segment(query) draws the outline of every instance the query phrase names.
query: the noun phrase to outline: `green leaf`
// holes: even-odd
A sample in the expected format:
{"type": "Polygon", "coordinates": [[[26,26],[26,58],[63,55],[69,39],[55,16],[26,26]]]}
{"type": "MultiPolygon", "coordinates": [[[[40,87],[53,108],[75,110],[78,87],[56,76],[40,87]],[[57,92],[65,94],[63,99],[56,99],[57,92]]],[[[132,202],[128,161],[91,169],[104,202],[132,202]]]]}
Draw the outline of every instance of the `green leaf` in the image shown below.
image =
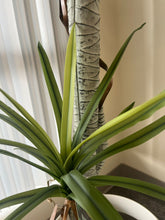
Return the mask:
{"type": "Polygon", "coordinates": [[[75,156],[74,161],[75,167],[88,155],[92,152],[96,150],[98,146],[103,143],[110,138],[122,131],[134,125],[140,121],[144,120],[148,118],[156,111],[165,106],[165,91],[163,91],[152,99],[121,115],[120,115],[107,123],[100,128],[98,129],[94,132],[86,139],[77,146],[72,152],[68,158],[65,164],[69,161],[76,152],[78,153],[75,156]],[[77,151],[80,149],[79,153],[77,151]]]}
{"type": "Polygon", "coordinates": [[[45,79],[49,93],[51,100],[55,116],[57,124],[59,134],[60,134],[61,124],[62,105],[62,99],[56,82],[51,66],[47,55],[45,51],[40,42],[38,44],[38,48],[40,59],[42,66],[42,67],[44,74],[45,79]]]}
{"type": "Polygon", "coordinates": [[[75,26],[74,24],[69,38],[67,47],[65,63],[64,82],[63,100],[62,113],[62,117],[61,134],[60,138],[61,148],[61,153],[63,160],[65,160],[67,156],[71,151],[72,128],[73,108],[74,98],[75,76],[76,74],[76,45],[75,26]]]}
{"type": "Polygon", "coordinates": [[[52,173],[51,170],[48,169],[39,165],[28,160],[20,156],[18,156],[18,155],[5,150],[0,149],[0,154],[2,154],[15,158],[24,162],[41,170],[42,171],[46,172],[47,173],[52,176],[52,177],[58,181],[59,181],[59,178],[52,173]]]}
{"type": "Polygon", "coordinates": [[[114,73],[127,47],[131,39],[135,33],[135,32],[139,30],[143,27],[145,23],[138,28],[133,31],[124,43],[119,51],[116,56],[112,63],[103,79],[88,105],[83,116],[75,133],[72,145],[72,149],[73,148],[79,143],[80,143],[81,138],[90,120],[102,97],[109,84],[114,73]]]}
{"type": "Polygon", "coordinates": [[[24,192],[13,195],[8,197],[1,200],[0,201],[0,210],[7,207],[18,204],[26,202],[27,200],[31,198],[31,197],[37,193],[39,193],[42,189],[46,188],[44,187],[45,188],[40,188],[24,192]]]}
{"type": "Polygon", "coordinates": [[[43,149],[51,155],[52,159],[54,160],[55,158],[61,162],[62,164],[61,158],[58,151],[57,150],[55,146],[53,147],[47,140],[40,131],[40,130],[27,121],[27,120],[20,115],[11,108],[1,101],[0,102],[0,109],[3,111],[12,118],[17,121],[22,130],[28,130],[28,133],[32,135],[30,136],[33,136],[33,140],[34,139],[39,142],[40,142],[40,145],[42,145],[42,149],[43,149]]]}
{"type": "Polygon", "coordinates": [[[4,139],[0,139],[0,144],[11,146],[12,146],[16,147],[25,152],[33,156],[39,160],[43,163],[48,167],[49,167],[49,163],[48,162],[42,155],[39,150],[33,147],[32,146],[17,142],[9,140],[4,139]]]}
{"type": "Polygon", "coordinates": [[[122,219],[118,212],[114,209],[107,199],[91,184],[90,185],[89,181],[84,178],[78,171],[74,170],[69,173],[62,177],[62,178],[67,185],[69,187],[73,194],[70,194],[70,197],[76,201],[88,214],[91,218],[92,219],[99,220],[103,219],[106,220],[115,220],[122,219]]]}
{"type": "MultiPolygon", "coordinates": [[[[62,162],[59,153],[56,148],[53,148],[40,132],[40,130],[27,121],[27,120],[20,115],[4,103],[1,100],[0,103],[0,108],[7,114],[11,117],[10,120],[6,121],[8,123],[13,126],[18,130],[31,141],[32,141],[32,143],[46,155],[50,157],[52,161],[56,164],[59,169],[60,167],[60,169],[63,174],[62,162]],[[11,122],[12,118],[14,120],[11,122]]],[[[1,119],[4,120],[7,118],[3,116],[0,116],[1,119]]]]}
{"type": "Polygon", "coordinates": [[[58,185],[53,185],[49,187],[46,187],[41,190],[29,199],[22,205],[9,215],[6,219],[7,220],[15,220],[22,219],[25,215],[42,202],[47,199],[51,197],[65,197],[66,195],[64,189],[58,185]]]}
{"type": "Polygon", "coordinates": [[[43,139],[46,144],[54,151],[55,151],[56,156],[59,160],[60,162],[61,160],[60,156],[54,144],[50,138],[44,130],[30,114],[17,102],[14,99],[1,89],[0,88],[0,92],[15,106],[30,123],[31,121],[31,123],[36,129],[34,130],[38,131],[37,133],[39,134],[41,139],[43,139]]]}
{"type": "Polygon", "coordinates": [[[50,151],[45,150],[45,147],[42,147],[42,143],[40,146],[40,143],[35,137],[31,131],[30,131],[17,120],[14,119],[5,115],[1,114],[0,115],[0,119],[4,121],[10,125],[14,128],[16,129],[21,133],[29,140],[38,148],[36,149],[40,149],[42,153],[43,156],[50,156],[48,155],[53,156],[48,152],[50,151]]]}
{"type": "Polygon", "coordinates": [[[98,163],[101,162],[107,158],[118,153],[137,146],[146,142],[152,138],[153,137],[157,135],[165,129],[165,115],[154,122],[140,130],[119,141],[108,147],[104,150],[96,155],[94,155],[89,158],[89,157],[79,165],[78,169],[79,169],[81,173],[84,173],[92,167],[98,163]]]}
{"type": "MultiPolygon", "coordinates": [[[[33,126],[25,119],[16,112],[11,108],[1,101],[0,102],[0,109],[3,111],[12,118],[16,121],[23,131],[24,130],[26,129],[29,133],[34,139],[38,140],[38,142],[42,142],[39,140],[43,140],[43,136],[39,133],[37,129],[33,126]]],[[[50,148],[47,149],[44,144],[42,144],[44,149],[45,149],[45,153],[46,151],[52,154],[53,157],[53,154],[50,148]]]]}
{"type": "Polygon", "coordinates": [[[123,109],[121,113],[118,115],[120,115],[130,110],[134,107],[135,103],[136,102],[132,102],[130,105],[123,109]]]}
{"type": "Polygon", "coordinates": [[[40,150],[41,150],[40,152],[43,156],[48,161],[51,166],[51,170],[53,170],[54,174],[57,176],[61,176],[65,171],[61,166],[55,159],[53,161],[51,157],[51,156],[48,151],[45,151],[45,148],[42,147],[42,143],[38,142],[34,136],[33,138],[33,133],[32,133],[24,127],[23,128],[19,126],[19,121],[16,121],[13,119],[4,115],[0,114],[0,119],[1,119],[10,125],[15,128],[27,138],[40,150]]]}
{"type": "Polygon", "coordinates": [[[161,200],[165,201],[165,188],[161,187],[157,185],[153,184],[143,181],[136,179],[129,178],[125,177],[111,176],[93,176],[88,179],[92,185],[93,184],[95,186],[104,186],[108,185],[117,186],[133,190],[147,195],[161,200]]]}

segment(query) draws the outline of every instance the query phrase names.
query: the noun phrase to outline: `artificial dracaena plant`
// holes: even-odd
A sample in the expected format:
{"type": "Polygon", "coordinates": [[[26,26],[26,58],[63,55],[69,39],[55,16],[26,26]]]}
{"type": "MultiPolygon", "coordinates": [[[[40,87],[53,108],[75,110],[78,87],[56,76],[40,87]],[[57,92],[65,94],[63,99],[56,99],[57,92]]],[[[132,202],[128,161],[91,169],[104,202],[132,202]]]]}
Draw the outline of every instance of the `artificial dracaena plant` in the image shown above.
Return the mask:
{"type": "Polygon", "coordinates": [[[48,135],[30,114],[19,104],[2,89],[1,93],[17,108],[17,112],[1,101],[0,102],[0,108],[6,114],[0,114],[1,119],[15,128],[31,141],[32,146],[5,139],[0,139],[0,144],[16,147],[35,157],[43,163],[42,166],[6,150],[0,149],[0,153],[12,157],[16,158],[37,168],[49,174],[55,180],[59,182],[50,186],[36,189],[14,195],[0,201],[0,209],[17,204],[22,204],[5,219],[9,220],[20,219],[43,201],[51,197],[65,197],[69,203],[68,208],[64,209],[63,218],[67,215],[71,208],[77,219],[76,208],[75,203],[87,212],[91,219],[98,220],[104,219],[111,220],[122,219],[120,215],[96,187],[100,186],[109,185],[118,186],[134,190],[165,201],[165,189],[161,187],[142,181],[129,178],[110,176],[95,176],[88,178],[84,177],[85,172],[102,161],[120,152],[137,146],[147,141],[165,129],[165,116],[163,116],[152,123],[123,139],[111,145],[97,154],[93,154],[101,144],[110,138],[122,131],[149,117],[156,111],[165,106],[165,90],[152,99],[134,108],[130,104],[120,115],[108,122],[93,133],[89,137],[82,141],[81,138],[84,132],[108,85],[122,56],[135,32],[144,27],[142,25],[131,33],[120,49],[88,105],[76,131],[72,138],[72,122],[74,95],[74,89],[76,70],[76,53],[75,28],[74,24],[69,38],[66,55],[64,83],[63,98],[61,96],[46,53],[40,43],[38,45],[39,54],[45,78],[57,123],[60,143],[60,153],[48,135]],[[22,114],[17,113],[18,111],[22,114]]]}

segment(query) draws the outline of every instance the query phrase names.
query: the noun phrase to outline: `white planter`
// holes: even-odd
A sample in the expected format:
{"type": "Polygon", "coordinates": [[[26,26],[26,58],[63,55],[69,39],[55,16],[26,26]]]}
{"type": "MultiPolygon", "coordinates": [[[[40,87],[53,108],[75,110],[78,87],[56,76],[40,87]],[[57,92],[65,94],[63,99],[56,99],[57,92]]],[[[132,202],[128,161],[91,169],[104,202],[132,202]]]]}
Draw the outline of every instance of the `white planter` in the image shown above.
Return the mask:
{"type": "MultiPolygon", "coordinates": [[[[158,220],[150,211],[143,206],[136,202],[130,199],[126,198],[122,196],[110,194],[105,194],[106,197],[116,209],[117,210],[120,212],[124,213],[132,217],[133,217],[138,220],[158,220]]],[[[11,208],[7,208],[2,210],[0,210],[4,212],[0,212],[0,219],[5,219],[5,217],[17,206],[12,206],[11,208]]],[[[56,219],[60,220],[62,218],[60,217],[56,219]]]]}
{"type": "MultiPolygon", "coordinates": [[[[140,204],[128,198],[122,196],[110,194],[105,194],[105,196],[110,202],[114,207],[116,210],[120,212],[128,215],[138,220],[158,220],[158,218],[153,215],[150,211],[140,204]]],[[[61,220],[60,216],[57,220],[61,220]]]]}
{"type": "Polygon", "coordinates": [[[128,215],[135,218],[135,219],[140,220],[158,220],[150,211],[140,204],[130,199],[126,198],[122,196],[110,194],[105,194],[105,197],[109,200],[116,210],[120,212],[128,215]]]}
{"type": "MultiPolygon", "coordinates": [[[[120,212],[128,215],[138,220],[158,220],[150,211],[140,204],[130,199],[126,198],[122,196],[110,194],[105,194],[105,196],[110,202],[114,207],[116,210],[120,212]]],[[[57,220],[61,220],[60,216],[57,220]]]]}

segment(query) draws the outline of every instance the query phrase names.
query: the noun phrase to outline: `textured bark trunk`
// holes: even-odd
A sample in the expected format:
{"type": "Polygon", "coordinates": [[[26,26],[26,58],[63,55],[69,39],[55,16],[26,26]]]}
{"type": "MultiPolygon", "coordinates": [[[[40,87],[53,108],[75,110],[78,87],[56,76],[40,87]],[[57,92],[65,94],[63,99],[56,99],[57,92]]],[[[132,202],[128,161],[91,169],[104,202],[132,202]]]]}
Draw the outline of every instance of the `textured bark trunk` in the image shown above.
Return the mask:
{"type": "MultiPolygon", "coordinates": [[[[76,25],[76,29],[77,51],[77,66],[76,89],[75,95],[74,116],[74,131],[76,128],[78,123],[81,119],[86,107],[99,84],[99,73],[100,69],[99,65],[100,51],[100,27],[99,0],[68,0],[67,4],[69,23],[69,32],[74,22],[76,25]]],[[[96,110],[86,130],[83,138],[86,138],[88,136],[104,123],[104,116],[102,110],[96,109],[96,110]]],[[[91,169],[89,175],[95,174],[99,167],[100,166],[91,169]]],[[[101,146],[99,150],[103,147],[101,146]]]]}

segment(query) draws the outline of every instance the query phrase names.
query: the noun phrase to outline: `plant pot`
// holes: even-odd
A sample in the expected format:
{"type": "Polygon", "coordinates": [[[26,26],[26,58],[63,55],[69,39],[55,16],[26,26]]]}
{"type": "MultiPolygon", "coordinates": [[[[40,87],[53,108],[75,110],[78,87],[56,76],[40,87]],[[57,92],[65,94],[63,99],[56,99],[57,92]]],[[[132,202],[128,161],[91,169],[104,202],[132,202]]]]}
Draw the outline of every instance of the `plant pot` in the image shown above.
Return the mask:
{"type": "Polygon", "coordinates": [[[105,194],[106,198],[109,200],[116,210],[120,212],[128,215],[138,220],[158,220],[158,218],[153,215],[150,211],[140,204],[128,198],[122,197],[124,196],[109,194],[105,194]]]}
{"type": "MultiPolygon", "coordinates": [[[[158,218],[153,215],[150,211],[140,204],[130,199],[119,195],[109,194],[104,194],[105,196],[110,202],[118,212],[126,214],[138,220],[158,220],[158,218]]],[[[61,220],[60,216],[57,220],[61,220]]]]}

